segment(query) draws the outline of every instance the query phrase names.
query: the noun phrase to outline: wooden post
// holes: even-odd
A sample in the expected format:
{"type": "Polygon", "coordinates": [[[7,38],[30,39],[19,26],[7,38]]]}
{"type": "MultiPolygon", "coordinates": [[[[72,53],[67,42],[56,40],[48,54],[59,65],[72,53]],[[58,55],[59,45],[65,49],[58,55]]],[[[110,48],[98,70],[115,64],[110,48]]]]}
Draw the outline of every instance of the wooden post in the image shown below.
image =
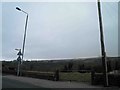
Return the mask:
{"type": "Polygon", "coordinates": [[[99,19],[100,33],[101,49],[102,59],[103,70],[104,82],[104,86],[108,86],[108,80],[107,67],[106,55],[104,43],[103,29],[102,22],[102,18],[101,11],[100,0],[98,0],[98,11],[99,19]]]}

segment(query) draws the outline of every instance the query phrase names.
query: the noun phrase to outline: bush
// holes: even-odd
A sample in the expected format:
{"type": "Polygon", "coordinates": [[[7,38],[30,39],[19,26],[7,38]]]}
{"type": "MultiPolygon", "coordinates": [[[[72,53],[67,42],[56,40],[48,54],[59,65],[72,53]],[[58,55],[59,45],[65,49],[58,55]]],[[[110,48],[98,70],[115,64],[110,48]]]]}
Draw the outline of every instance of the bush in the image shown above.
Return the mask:
{"type": "MultiPolygon", "coordinates": [[[[110,86],[119,86],[120,88],[120,74],[108,74],[108,81],[110,86]]],[[[103,75],[102,73],[97,73],[94,75],[94,79],[93,84],[96,85],[104,84],[104,80],[103,75]]]]}

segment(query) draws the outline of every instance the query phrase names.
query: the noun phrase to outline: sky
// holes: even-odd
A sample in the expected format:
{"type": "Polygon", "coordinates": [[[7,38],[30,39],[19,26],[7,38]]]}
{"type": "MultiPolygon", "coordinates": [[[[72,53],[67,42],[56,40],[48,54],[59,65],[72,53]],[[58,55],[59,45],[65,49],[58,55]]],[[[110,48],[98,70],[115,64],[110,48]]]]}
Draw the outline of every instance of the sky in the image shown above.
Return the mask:
{"type": "MultiPolygon", "coordinates": [[[[97,3],[95,2],[3,2],[2,5],[2,59],[7,60],[12,60],[17,58],[17,51],[14,50],[17,48],[22,48],[23,38],[26,14],[16,10],[16,6],[18,6],[29,14],[27,33],[24,58],[27,59],[43,59],[64,58],[72,58],[93,57],[100,57],[101,55],[100,39],[99,32],[99,25],[98,18],[97,3]]],[[[118,56],[118,3],[116,2],[103,2],[102,5],[102,16],[104,31],[105,44],[106,52],[107,56],[118,56]]]]}

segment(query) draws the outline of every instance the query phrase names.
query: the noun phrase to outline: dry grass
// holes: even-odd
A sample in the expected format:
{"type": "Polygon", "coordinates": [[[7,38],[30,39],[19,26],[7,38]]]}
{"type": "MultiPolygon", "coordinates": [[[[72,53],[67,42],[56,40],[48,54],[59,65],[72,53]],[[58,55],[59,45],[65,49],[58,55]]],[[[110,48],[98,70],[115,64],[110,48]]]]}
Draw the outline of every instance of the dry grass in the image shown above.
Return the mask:
{"type": "Polygon", "coordinates": [[[60,80],[65,81],[73,81],[86,82],[91,82],[91,73],[82,73],[76,72],[73,72],[69,73],[60,73],[60,80]]]}

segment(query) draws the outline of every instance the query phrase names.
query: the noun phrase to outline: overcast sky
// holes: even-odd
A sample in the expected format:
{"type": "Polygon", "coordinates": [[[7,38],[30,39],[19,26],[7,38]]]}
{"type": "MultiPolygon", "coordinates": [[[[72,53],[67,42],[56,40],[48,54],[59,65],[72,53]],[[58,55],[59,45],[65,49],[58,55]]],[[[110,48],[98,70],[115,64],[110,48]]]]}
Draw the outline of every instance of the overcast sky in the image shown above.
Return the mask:
{"type": "MultiPolygon", "coordinates": [[[[29,18],[28,22],[27,35],[26,39],[25,54],[24,58],[27,59],[41,59],[62,58],[68,58],[89,57],[97,57],[101,56],[100,46],[99,29],[98,16],[97,7],[97,3],[95,2],[43,2],[35,3],[31,2],[26,2],[22,3],[22,2],[17,3],[13,2],[5,2],[7,3],[2,3],[2,58],[7,60],[10,59],[16,59],[17,57],[17,51],[15,51],[15,48],[22,48],[23,37],[25,21],[26,15],[23,13],[15,9],[16,7],[17,6],[29,13],[29,18]]],[[[103,19],[105,40],[105,44],[107,56],[118,56],[118,6],[117,2],[106,2],[102,3],[102,13],[103,19]]]]}

